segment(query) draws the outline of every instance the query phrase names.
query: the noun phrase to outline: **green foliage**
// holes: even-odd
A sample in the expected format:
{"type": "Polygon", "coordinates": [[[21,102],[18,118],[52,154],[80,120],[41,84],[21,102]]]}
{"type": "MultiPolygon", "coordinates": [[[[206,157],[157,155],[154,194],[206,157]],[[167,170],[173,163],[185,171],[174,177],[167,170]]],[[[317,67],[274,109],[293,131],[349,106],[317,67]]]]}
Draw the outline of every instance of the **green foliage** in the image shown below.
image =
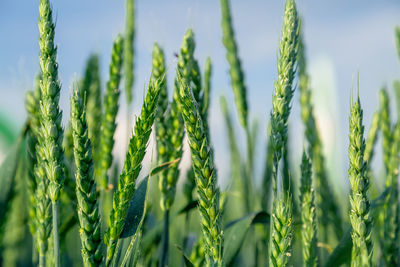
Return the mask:
{"type": "MultiPolygon", "coordinates": [[[[331,158],[325,158],[312,97],[299,16],[295,0],[286,0],[281,37],[277,57],[277,76],[275,80],[265,153],[263,181],[258,180],[258,120],[250,121],[245,80],[234,32],[229,0],[220,0],[222,34],[239,123],[243,127],[246,141],[240,140],[226,99],[221,97],[220,104],[229,147],[228,153],[216,156],[229,158],[227,187],[219,189],[216,161],[211,140],[211,126],[208,122],[211,102],[212,74],[215,68],[208,57],[202,70],[195,55],[196,44],[193,29],[186,30],[176,61],[177,67],[170,101],[167,83],[167,61],[163,49],[154,43],[150,81],[131,136],[122,170],[112,156],[120,92],[119,87],[123,73],[129,111],[133,102],[135,18],[135,0],[126,0],[126,27],[123,39],[120,35],[114,40],[109,67],[109,79],[102,97],[99,55],[91,54],[86,63],[83,77],[72,93],[70,105],[70,118],[64,134],[61,111],[59,106],[61,87],[58,76],[57,51],[54,40],[55,28],[50,0],[39,0],[39,59],[40,71],[33,90],[26,94],[27,120],[18,139],[8,119],[0,115],[0,134],[8,144],[17,138],[0,167],[0,266],[99,266],[188,266],[341,266],[398,266],[400,211],[398,180],[400,157],[400,121],[393,126],[390,115],[390,97],[385,87],[379,92],[380,109],[374,113],[366,141],[364,137],[363,113],[359,96],[351,106],[349,129],[349,167],[350,195],[342,193],[343,200],[350,197],[348,214],[343,219],[329,177],[339,176],[336,172],[328,173],[327,163],[331,158]],[[288,123],[297,84],[300,92],[300,110],[304,128],[304,137],[296,135],[295,143],[304,138],[305,146],[298,175],[297,151],[289,146],[288,131],[299,131],[288,123]],[[371,176],[379,173],[371,165],[380,129],[382,133],[383,159],[385,178],[383,191],[371,176]],[[184,147],[185,131],[190,151],[191,167],[185,170],[184,147]],[[151,169],[137,187],[137,182],[145,165],[151,169]],[[153,125],[155,129],[155,151],[150,141],[153,125]],[[371,184],[375,198],[370,203],[368,189],[371,184]],[[157,175],[159,187],[153,187],[151,177],[157,175]],[[146,153],[151,157],[149,167],[144,160],[146,153]],[[348,229],[344,233],[342,228],[346,223],[348,229]],[[302,179],[298,188],[297,175],[302,179]],[[183,178],[181,187],[177,181],[183,178]],[[247,151],[242,153],[242,144],[247,151]]],[[[400,78],[393,83],[397,101],[398,121],[400,112],[400,78]]],[[[400,56],[400,28],[396,28],[396,44],[400,56]]]]}
{"type": "Polygon", "coordinates": [[[228,223],[225,228],[224,239],[225,244],[224,247],[223,258],[223,262],[227,265],[231,265],[233,260],[237,256],[246,236],[249,231],[250,227],[260,223],[268,225],[270,224],[270,217],[268,213],[262,211],[258,212],[252,213],[232,222],[228,223]]]}

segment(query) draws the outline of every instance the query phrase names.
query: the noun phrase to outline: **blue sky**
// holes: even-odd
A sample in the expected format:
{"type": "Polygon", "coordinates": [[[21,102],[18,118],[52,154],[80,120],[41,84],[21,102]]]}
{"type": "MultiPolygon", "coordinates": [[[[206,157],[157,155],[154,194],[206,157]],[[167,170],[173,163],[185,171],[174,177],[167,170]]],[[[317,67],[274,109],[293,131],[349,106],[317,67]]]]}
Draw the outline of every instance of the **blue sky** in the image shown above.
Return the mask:
{"type": "MultiPolygon", "coordinates": [[[[356,86],[356,75],[360,72],[360,93],[365,116],[364,121],[367,129],[373,113],[377,106],[377,91],[384,83],[391,87],[392,80],[400,78],[400,69],[395,48],[394,27],[399,23],[400,5],[399,1],[363,1],[359,0],[317,1],[298,0],[298,8],[303,18],[309,70],[312,78],[316,108],[326,145],[326,153],[331,155],[330,166],[334,168],[340,167],[343,171],[343,178],[336,178],[346,185],[348,113],[351,88],[356,86]]],[[[146,81],[150,75],[152,45],[156,41],[164,47],[170,69],[174,69],[175,61],[173,53],[178,51],[185,29],[193,27],[196,37],[196,55],[202,67],[207,56],[211,56],[214,66],[212,85],[213,91],[211,113],[212,138],[215,145],[217,162],[221,177],[227,177],[229,159],[226,155],[226,144],[224,127],[219,108],[218,97],[222,94],[227,96],[237,124],[233,101],[221,37],[219,0],[173,0],[167,1],[137,0],[137,9],[135,104],[131,114],[136,114],[142,99],[146,81]]],[[[53,0],[52,4],[57,21],[56,33],[60,78],[63,86],[60,103],[66,120],[69,113],[68,107],[71,81],[82,73],[87,56],[94,51],[101,55],[101,65],[104,84],[108,76],[107,71],[112,41],[124,28],[124,1],[86,0],[53,0]]],[[[262,169],[265,130],[271,105],[271,98],[276,71],[276,62],[284,1],[249,1],[231,0],[235,31],[245,73],[251,117],[260,120],[258,174],[262,169]]],[[[0,35],[2,39],[0,47],[0,110],[7,113],[20,126],[26,116],[23,105],[25,91],[32,87],[32,81],[38,70],[37,19],[38,14],[37,1],[19,0],[0,0],[0,35]]],[[[297,163],[303,142],[298,103],[298,94],[293,102],[293,112],[290,123],[292,129],[291,140],[294,148],[293,159],[297,163]]],[[[126,108],[122,97],[121,101],[116,153],[121,156],[126,142],[121,141],[126,131],[126,108]]],[[[237,125],[238,136],[243,137],[242,129],[237,125]]],[[[173,78],[173,70],[168,75],[170,85],[173,78]]]]}

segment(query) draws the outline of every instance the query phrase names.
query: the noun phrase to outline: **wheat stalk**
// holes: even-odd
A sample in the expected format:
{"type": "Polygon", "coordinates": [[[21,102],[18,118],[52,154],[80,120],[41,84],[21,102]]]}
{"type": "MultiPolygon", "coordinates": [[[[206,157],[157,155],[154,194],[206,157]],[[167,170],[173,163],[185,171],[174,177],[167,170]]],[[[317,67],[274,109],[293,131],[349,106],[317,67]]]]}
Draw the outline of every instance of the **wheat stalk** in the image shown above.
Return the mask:
{"type": "Polygon", "coordinates": [[[300,102],[302,120],[305,127],[305,134],[308,144],[308,153],[311,159],[315,175],[315,190],[317,212],[317,216],[320,227],[319,226],[320,231],[323,235],[323,241],[326,241],[327,237],[327,230],[331,217],[333,222],[332,225],[335,230],[336,237],[340,240],[343,234],[342,227],[342,221],[339,208],[335,199],[336,199],[331,189],[332,187],[329,182],[323,154],[323,149],[315,119],[313,105],[311,101],[312,93],[310,89],[310,80],[306,68],[305,48],[304,47],[302,35],[300,34],[298,59],[300,102]],[[326,212],[330,213],[330,216],[326,216],[326,212]]]}
{"type": "MultiPolygon", "coordinates": [[[[48,182],[41,181],[38,187],[40,198],[44,198],[49,197],[52,203],[54,250],[54,255],[55,265],[59,266],[58,216],[58,201],[64,178],[63,169],[63,152],[62,148],[63,130],[61,126],[62,114],[58,105],[61,86],[58,79],[58,65],[56,61],[57,53],[57,49],[54,44],[54,40],[55,26],[52,20],[52,11],[48,0],[40,0],[39,5],[39,45],[40,51],[39,56],[39,60],[42,77],[40,85],[41,96],[40,103],[40,115],[41,121],[37,149],[37,156],[42,172],[39,176],[41,180],[48,180],[48,182]]],[[[44,245],[44,240],[47,236],[47,231],[38,230],[41,237],[40,246],[44,245]]],[[[48,218],[51,216],[43,214],[46,219],[43,223],[48,223],[48,218]]],[[[40,250],[40,260],[44,256],[42,248],[40,250]]],[[[47,205],[45,205],[43,213],[47,213],[47,205]]]]}
{"type": "Polygon", "coordinates": [[[318,259],[317,256],[317,232],[316,213],[314,195],[314,190],[312,184],[312,178],[311,163],[304,150],[303,154],[301,166],[301,176],[300,199],[301,215],[302,229],[301,234],[302,240],[303,262],[303,266],[312,267],[316,267],[318,259]]]}
{"type": "Polygon", "coordinates": [[[85,105],[79,89],[75,89],[71,98],[71,123],[73,139],[73,147],[75,162],[76,194],[77,200],[77,207],[80,226],[81,247],[83,260],[85,266],[99,266],[103,259],[101,244],[101,227],[96,188],[96,184],[93,175],[93,167],[92,146],[88,134],[88,127],[86,119],[85,105]]]}
{"type": "Polygon", "coordinates": [[[279,48],[278,69],[278,79],[274,83],[274,92],[272,104],[273,108],[271,114],[271,131],[270,140],[273,151],[273,180],[275,184],[274,192],[276,190],[277,169],[278,163],[282,156],[282,151],[287,140],[287,122],[290,112],[290,104],[293,96],[294,90],[292,83],[295,75],[295,68],[298,46],[299,22],[296,7],[294,0],[287,0],[285,6],[284,17],[284,21],[282,29],[282,35],[279,48]]]}
{"type": "Polygon", "coordinates": [[[217,184],[217,174],[214,165],[213,157],[198,105],[193,95],[191,87],[187,83],[185,79],[178,73],[178,80],[180,85],[179,92],[179,102],[191,151],[192,161],[192,165],[195,176],[197,191],[199,195],[199,210],[200,210],[203,234],[205,241],[207,264],[211,266],[215,265],[222,266],[222,247],[223,241],[221,225],[221,216],[219,204],[219,200],[220,193],[217,184]]]}
{"type": "Polygon", "coordinates": [[[102,133],[100,137],[100,141],[98,154],[99,156],[96,168],[96,176],[102,189],[106,189],[108,184],[108,175],[107,173],[113,161],[112,151],[114,144],[114,135],[116,127],[116,117],[118,110],[118,101],[120,93],[119,87],[121,76],[121,69],[123,49],[123,39],[121,35],[118,35],[114,42],[112,50],[111,61],[109,68],[109,79],[104,98],[104,114],[102,117],[102,133]]]}
{"type": "Polygon", "coordinates": [[[114,256],[117,243],[124,226],[124,221],[128,211],[130,201],[135,191],[136,181],[142,167],[142,162],[145,154],[146,148],[151,132],[154,121],[157,101],[160,88],[160,81],[156,80],[150,80],[147,93],[143,103],[140,115],[137,119],[135,125],[134,132],[130,140],[127,154],[126,155],[124,166],[118,182],[118,187],[114,194],[113,201],[113,208],[110,217],[109,226],[105,235],[104,240],[107,247],[107,252],[106,265],[109,266],[114,256]]]}
{"type": "Polygon", "coordinates": [[[353,241],[351,266],[372,266],[372,242],[371,238],[372,220],[370,213],[370,202],[367,195],[367,191],[369,187],[369,180],[367,176],[367,167],[366,162],[364,159],[365,143],[364,136],[364,127],[362,123],[363,113],[359,97],[358,96],[356,102],[352,105],[349,120],[349,127],[350,131],[349,136],[349,178],[352,192],[350,198],[351,209],[350,214],[350,220],[352,227],[352,239],[353,241]]]}

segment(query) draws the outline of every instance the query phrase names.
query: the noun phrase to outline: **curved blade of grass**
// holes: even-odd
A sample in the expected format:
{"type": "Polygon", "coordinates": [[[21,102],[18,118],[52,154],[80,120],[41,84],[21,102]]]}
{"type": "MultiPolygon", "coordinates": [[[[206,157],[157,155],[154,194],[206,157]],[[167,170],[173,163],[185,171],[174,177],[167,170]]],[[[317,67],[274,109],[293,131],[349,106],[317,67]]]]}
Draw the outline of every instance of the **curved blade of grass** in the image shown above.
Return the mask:
{"type": "Polygon", "coordinates": [[[0,111],[0,138],[3,139],[5,144],[7,145],[11,145],[16,139],[18,135],[17,127],[15,125],[5,113],[0,111]]]}
{"type": "Polygon", "coordinates": [[[131,236],[135,234],[141,221],[143,217],[144,212],[145,202],[147,192],[147,188],[149,177],[148,175],[139,185],[132,198],[130,204],[128,212],[126,218],[124,227],[120,238],[126,238],[131,236]]]}
{"type": "Polygon", "coordinates": [[[12,147],[0,167],[0,225],[5,221],[5,217],[7,213],[9,204],[13,196],[13,191],[17,169],[22,156],[21,151],[24,143],[23,135],[12,147]]]}
{"type": "Polygon", "coordinates": [[[179,245],[175,245],[176,247],[182,255],[184,260],[184,263],[186,267],[195,267],[195,265],[191,262],[190,258],[186,255],[184,251],[179,245]]]}
{"type": "Polygon", "coordinates": [[[259,212],[251,213],[237,220],[231,222],[226,225],[224,233],[225,238],[224,243],[223,261],[228,267],[231,262],[239,252],[248,231],[252,225],[259,223],[266,224],[270,224],[270,215],[264,211],[259,212]]]}
{"type": "Polygon", "coordinates": [[[125,238],[129,237],[133,235],[137,232],[138,227],[143,217],[147,192],[147,188],[149,177],[157,174],[177,163],[181,159],[176,159],[176,160],[169,162],[164,163],[156,167],[151,170],[149,175],[147,175],[139,185],[132,198],[129,205],[129,208],[125,222],[125,225],[121,234],[120,238],[125,238]]]}

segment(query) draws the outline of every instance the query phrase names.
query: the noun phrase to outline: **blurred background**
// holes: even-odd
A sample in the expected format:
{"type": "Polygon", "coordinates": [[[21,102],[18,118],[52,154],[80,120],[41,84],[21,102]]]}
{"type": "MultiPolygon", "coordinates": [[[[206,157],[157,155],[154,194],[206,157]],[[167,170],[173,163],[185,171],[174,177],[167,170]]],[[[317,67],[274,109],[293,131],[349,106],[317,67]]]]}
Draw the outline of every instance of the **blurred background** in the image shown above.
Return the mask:
{"type": "MultiPolygon", "coordinates": [[[[378,107],[378,90],[383,85],[387,85],[393,97],[392,82],[400,77],[400,69],[394,41],[394,27],[400,24],[400,1],[363,1],[359,0],[313,1],[297,0],[298,7],[304,22],[304,30],[309,72],[311,76],[315,111],[323,140],[329,168],[336,171],[333,178],[337,190],[348,188],[347,173],[348,117],[351,92],[356,93],[358,72],[360,79],[360,93],[364,114],[364,122],[367,130],[373,113],[378,107]]],[[[151,69],[151,55],[153,43],[158,42],[165,50],[169,68],[168,82],[171,93],[176,61],[174,53],[178,52],[184,33],[189,26],[194,29],[196,41],[196,55],[202,68],[207,56],[211,57],[213,64],[210,122],[211,134],[221,185],[226,186],[229,179],[230,160],[224,124],[219,105],[219,95],[225,95],[229,100],[231,112],[234,116],[238,135],[241,140],[242,150],[245,154],[244,133],[238,122],[231,89],[224,49],[221,41],[220,14],[219,0],[172,0],[166,1],[136,0],[136,20],[134,104],[131,110],[127,111],[125,96],[121,96],[116,137],[115,156],[121,161],[126,149],[128,129],[132,127],[134,115],[138,113],[151,69]],[[130,119],[128,124],[127,113],[130,119]]],[[[87,0],[52,0],[56,22],[56,33],[55,40],[58,47],[59,72],[62,88],[60,104],[63,111],[64,126],[69,118],[69,99],[72,82],[83,74],[84,64],[91,52],[100,54],[103,88],[108,78],[108,68],[112,42],[117,34],[124,31],[125,14],[123,1],[87,0]]],[[[257,180],[261,180],[264,163],[266,128],[271,108],[271,98],[273,91],[273,82],[276,77],[276,59],[283,14],[284,1],[253,0],[249,1],[231,0],[234,27],[245,74],[251,118],[259,121],[259,135],[257,149],[257,180]]],[[[37,27],[38,13],[37,1],[0,0],[0,120],[4,122],[8,139],[14,138],[25,119],[24,98],[26,91],[32,89],[34,77],[38,72],[38,31],[37,27]]],[[[297,94],[296,93],[289,125],[292,164],[297,172],[304,141],[297,94]]],[[[150,143],[147,163],[151,162],[154,146],[150,143]]],[[[380,149],[378,145],[376,161],[380,160],[380,149]]],[[[7,147],[2,144],[1,154],[6,153],[7,147]]],[[[393,102],[392,109],[395,115],[393,102]]]]}

